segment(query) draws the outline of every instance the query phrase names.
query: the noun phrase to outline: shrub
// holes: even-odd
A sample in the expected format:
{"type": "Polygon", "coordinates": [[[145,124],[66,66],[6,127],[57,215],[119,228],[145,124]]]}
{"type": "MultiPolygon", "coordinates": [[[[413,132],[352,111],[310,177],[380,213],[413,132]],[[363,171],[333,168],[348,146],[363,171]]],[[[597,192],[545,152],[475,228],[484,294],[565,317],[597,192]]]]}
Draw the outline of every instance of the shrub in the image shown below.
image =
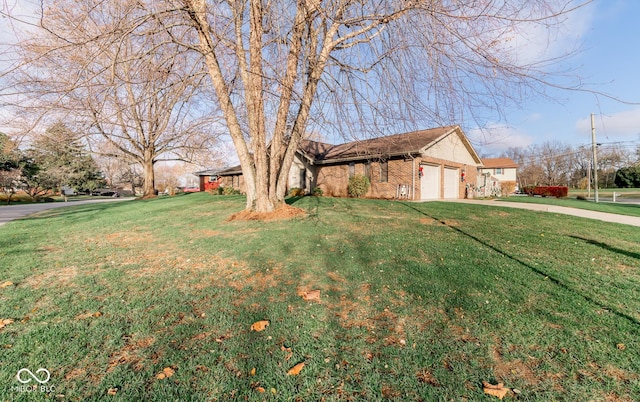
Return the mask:
{"type": "Polygon", "coordinates": [[[293,188],[291,188],[289,192],[289,196],[294,197],[301,197],[305,195],[305,193],[304,189],[303,189],[295,187],[293,188]]]}
{"type": "Polygon", "coordinates": [[[323,191],[321,187],[315,187],[312,192],[312,195],[315,196],[321,196],[323,195],[323,191]]]}
{"type": "Polygon", "coordinates": [[[222,194],[225,195],[238,195],[242,193],[239,190],[232,187],[224,187],[222,191],[222,194]]]}
{"type": "Polygon", "coordinates": [[[500,184],[501,190],[501,195],[505,197],[507,197],[511,194],[515,192],[516,186],[516,182],[514,181],[507,181],[509,182],[504,182],[500,184]]]}
{"type": "Polygon", "coordinates": [[[533,196],[534,194],[534,192],[535,186],[526,186],[522,188],[521,192],[530,196],[533,196]]]}
{"type": "Polygon", "coordinates": [[[367,176],[361,175],[354,175],[349,179],[348,188],[348,192],[349,196],[354,197],[361,197],[365,195],[368,191],[370,186],[370,182],[367,176]]]}
{"type": "Polygon", "coordinates": [[[528,186],[524,188],[525,193],[531,196],[538,195],[543,197],[552,196],[558,198],[568,197],[568,187],[564,186],[528,186]]]}

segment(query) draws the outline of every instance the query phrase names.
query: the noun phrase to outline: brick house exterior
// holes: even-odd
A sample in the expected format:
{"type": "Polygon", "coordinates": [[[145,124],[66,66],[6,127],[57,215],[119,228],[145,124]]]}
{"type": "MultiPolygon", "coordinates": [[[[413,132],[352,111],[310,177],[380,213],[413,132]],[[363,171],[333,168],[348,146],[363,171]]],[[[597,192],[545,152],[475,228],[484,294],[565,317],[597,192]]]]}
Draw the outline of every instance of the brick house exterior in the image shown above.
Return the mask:
{"type": "MultiPolygon", "coordinates": [[[[323,196],[347,197],[347,187],[350,176],[359,174],[367,176],[370,180],[371,186],[365,197],[370,198],[423,200],[430,199],[464,198],[473,194],[477,180],[478,170],[482,162],[459,126],[449,126],[388,136],[336,145],[307,140],[302,143],[290,170],[288,188],[303,188],[308,194],[318,187],[322,189],[323,196]]],[[[240,166],[216,172],[216,176],[221,186],[232,186],[244,191],[240,166]]]]}
{"type": "Polygon", "coordinates": [[[236,166],[234,167],[222,170],[212,170],[212,169],[196,172],[193,174],[199,177],[199,186],[201,192],[216,189],[219,187],[230,187],[235,188],[244,193],[245,191],[245,185],[240,166],[236,166]]]}

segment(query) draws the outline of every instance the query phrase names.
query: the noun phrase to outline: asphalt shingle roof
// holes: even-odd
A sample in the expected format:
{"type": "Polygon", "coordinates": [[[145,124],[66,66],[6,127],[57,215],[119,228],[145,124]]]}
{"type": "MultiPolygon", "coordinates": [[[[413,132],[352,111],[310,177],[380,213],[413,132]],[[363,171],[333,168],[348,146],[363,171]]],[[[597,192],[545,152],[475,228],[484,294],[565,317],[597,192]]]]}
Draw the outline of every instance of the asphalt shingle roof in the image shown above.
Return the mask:
{"type": "Polygon", "coordinates": [[[336,162],[354,159],[359,159],[369,157],[384,157],[401,155],[406,154],[415,154],[425,147],[456,128],[456,126],[443,127],[398,134],[366,140],[356,141],[338,145],[333,145],[314,141],[306,140],[301,144],[300,149],[305,155],[316,163],[323,163],[336,162]]]}
{"type": "Polygon", "coordinates": [[[483,168],[516,168],[519,166],[510,158],[482,158],[483,168]]]}

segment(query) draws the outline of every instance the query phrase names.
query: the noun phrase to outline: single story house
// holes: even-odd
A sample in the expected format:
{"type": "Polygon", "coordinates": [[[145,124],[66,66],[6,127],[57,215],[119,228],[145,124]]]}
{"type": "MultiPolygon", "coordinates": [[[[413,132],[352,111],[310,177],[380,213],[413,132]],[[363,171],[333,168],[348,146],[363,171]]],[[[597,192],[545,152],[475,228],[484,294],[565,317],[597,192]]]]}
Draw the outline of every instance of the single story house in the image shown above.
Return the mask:
{"type": "MultiPolygon", "coordinates": [[[[346,197],[349,178],[358,174],[368,176],[371,185],[366,198],[425,200],[473,197],[479,169],[482,165],[482,161],[459,126],[449,126],[387,136],[335,145],[308,140],[302,142],[297,152],[289,174],[288,188],[300,188],[309,194],[318,186],[325,196],[346,197]]],[[[196,172],[200,177],[201,191],[205,191],[208,183],[214,181],[222,186],[230,186],[244,191],[241,167],[237,166],[225,170],[196,172]]]]}
{"type": "Polygon", "coordinates": [[[480,169],[480,174],[478,175],[477,196],[498,196],[511,194],[517,190],[517,171],[518,165],[510,158],[502,157],[504,158],[485,158],[481,160],[483,165],[480,169]]]}
{"type": "Polygon", "coordinates": [[[206,170],[193,173],[199,177],[200,191],[207,191],[215,189],[219,187],[230,187],[235,188],[244,193],[245,192],[244,183],[241,166],[239,165],[221,170],[206,170]]]}

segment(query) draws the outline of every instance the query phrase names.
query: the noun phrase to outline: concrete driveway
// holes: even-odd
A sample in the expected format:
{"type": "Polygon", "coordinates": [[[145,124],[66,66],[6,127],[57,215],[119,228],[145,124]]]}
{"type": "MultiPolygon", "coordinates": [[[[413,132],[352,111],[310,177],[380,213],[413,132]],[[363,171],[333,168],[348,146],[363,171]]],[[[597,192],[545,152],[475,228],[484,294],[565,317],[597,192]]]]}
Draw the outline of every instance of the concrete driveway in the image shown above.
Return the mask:
{"type": "Polygon", "coordinates": [[[43,203],[7,205],[0,206],[0,226],[1,226],[10,221],[21,218],[34,213],[55,208],[66,207],[70,207],[78,205],[82,205],[107,202],[120,202],[134,199],[132,198],[110,198],[108,199],[103,199],[87,200],[63,202],[43,203]]]}
{"type": "Polygon", "coordinates": [[[446,201],[482,205],[488,205],[498,207],[515,208],[554,213],[569,215],[598,220],[640,227],[640,217],[629,216],[588,210],[551,205],[527,203],[503,202],[492,200],[458,199],[460,200],[448,200],[446,201]]]}

